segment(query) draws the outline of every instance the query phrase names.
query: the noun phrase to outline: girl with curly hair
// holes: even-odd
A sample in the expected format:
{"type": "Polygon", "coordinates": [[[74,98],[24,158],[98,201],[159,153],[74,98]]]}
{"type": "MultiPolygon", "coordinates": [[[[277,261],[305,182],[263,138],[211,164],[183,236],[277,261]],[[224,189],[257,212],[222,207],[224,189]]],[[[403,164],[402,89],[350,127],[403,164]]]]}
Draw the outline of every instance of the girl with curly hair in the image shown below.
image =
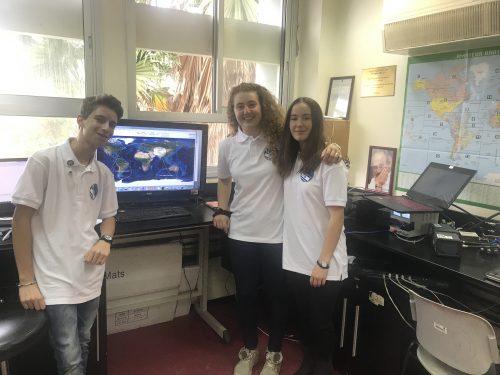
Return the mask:
{"type": "MultiPolygon", "coordinates": [[[[232,270],[235,278],[239,318],[243,336],[244,346],[239,353],[239,361],[233,370],[236,375],[251,374],[253,366],[258,362],[257,303],[258,291],[262,284],[269,301],[270,311],[269,338],[264,366],[260,375],[271,375],[279,373],[283,357],[281,351],[282,339],[285,331],[286,311],[284,272],[282,268],[283,216],[283,180],[278,172],[277,165],[280,140],[283,134],[283,111],[273,96],[266,88],[254,83],[242,83],[231,89],[228,107],[228,121],[231,131],[231,135],[220,143],[219,150],[218,173],[218,208],[214,214],[214,225],[228,234],[228,245],[232,270]],[[234,196],[230,204],[230,199],[233,180],[235,184],[234,196]]],[[[340,153],[338,146],[330,145],[327,153],[330,160],[335,160],[340,153]]]]}

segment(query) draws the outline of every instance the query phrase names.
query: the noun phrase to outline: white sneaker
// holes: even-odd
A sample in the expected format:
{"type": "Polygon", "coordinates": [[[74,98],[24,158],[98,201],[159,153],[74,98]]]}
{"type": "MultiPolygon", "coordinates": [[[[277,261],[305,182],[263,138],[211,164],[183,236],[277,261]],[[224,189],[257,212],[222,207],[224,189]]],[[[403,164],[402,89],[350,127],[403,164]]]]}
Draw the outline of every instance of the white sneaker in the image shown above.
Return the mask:
{"type": "Polygon", "coordinates": [[[283,360],[283,356],[281,352],[271,352],[267,351],[266,356],[266,360],[260,375],[278,375],[280,371],[281,365],[283,360]]]}
{"type": "Polygon", "coordinates": [[[244,347],[239,350],[239,361],[235,366],[233,374],[236,375],[252,375],[252,370],[255,365],[258,361],[259,354],[257,350],[250,350],[244,347]]]}

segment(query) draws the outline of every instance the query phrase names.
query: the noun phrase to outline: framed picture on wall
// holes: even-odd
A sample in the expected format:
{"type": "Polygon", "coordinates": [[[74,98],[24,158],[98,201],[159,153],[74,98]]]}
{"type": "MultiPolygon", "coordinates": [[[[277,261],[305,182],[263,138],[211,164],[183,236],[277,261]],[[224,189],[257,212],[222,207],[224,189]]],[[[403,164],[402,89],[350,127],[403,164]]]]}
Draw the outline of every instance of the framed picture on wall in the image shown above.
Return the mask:
{"type": "Polygon", "coordinates": [[[393,148],[378,146],[370,146],[369,149],[368,163],[366,179],[365,189],[383,193],[392,194],[394,179],[397,149],[393,148]]]}
{"type": "Polygon", "coordinates": [[[330,83],[326,108],[326,116],[334,118],[349,119],[350,107],[355,76],[345,76],[343,77],[331,77],[330,83]]]}

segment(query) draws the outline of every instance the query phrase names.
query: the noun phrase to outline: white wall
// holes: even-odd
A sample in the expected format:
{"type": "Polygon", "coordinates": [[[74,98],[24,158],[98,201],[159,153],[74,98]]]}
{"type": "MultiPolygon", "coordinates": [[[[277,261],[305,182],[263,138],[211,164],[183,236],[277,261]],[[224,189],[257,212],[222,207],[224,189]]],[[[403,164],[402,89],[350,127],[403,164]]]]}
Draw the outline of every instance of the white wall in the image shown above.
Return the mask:
{"type": "MultiPolygon", "coordinates": [[[[383,53],[382,35],[383,0],[299,0],[299,53],[296,68],[295,96],[310,96],[319,102],[325,111],[330,76],[356,76],[350,115],[350,124],[349,155],[351,162],[349,177],[350,186],[364,186],[366,177],[369,145],[374,145],[399,148],[400,142],[406,80],[407,56],[383,53]],[[364,68],[397,65],[395,96],[360,98],[361,73],[364,68]],[[318,28],[322,33],[317,36],[318,28]],[[318,43],[319,49],[314,48],[318,43]]],[[[465,205],[461,205],[467,210],[477,215],[489,216],[495,211],[465,205]]]]}

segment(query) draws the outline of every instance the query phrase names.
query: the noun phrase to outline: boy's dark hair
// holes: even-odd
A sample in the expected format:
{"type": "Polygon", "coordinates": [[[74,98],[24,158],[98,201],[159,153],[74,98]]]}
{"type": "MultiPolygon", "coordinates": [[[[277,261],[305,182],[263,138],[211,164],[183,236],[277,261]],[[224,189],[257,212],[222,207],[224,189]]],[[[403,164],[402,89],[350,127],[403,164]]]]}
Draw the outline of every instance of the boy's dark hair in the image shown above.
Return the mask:
{"type": "Polygon", "coordinates": [[[325,146],[325,139],[323,129],[323,113],[319,104],[313,99],[306,97],[299,97],[292,102],[286,114],[278,162],[279,171],[283,177],[287,177],[291,173],[300,150],[300,157],[303,163],[302,167],[300,170],[301,173],[311,173],[321,164],[321,153],[325,146]],[[312,128],[308,138],[304,142],[301,150],[299,144],[292,136],[290,128],[290,120],[292,109],[297,103],[304,103],[311,109],[312,128]]]}
{"type": "Polygon", "coordinates": [[[123,115],[123,109],[121,103],[118,99],[111,95],[103,94],[103,95],[87,97],[84,99],[81,105],[80,114],[83,118],[87,118],[97,107],[101,106],[105,106],[114,111],[117,115],[118,119],[121,119],[123,115]]]}

